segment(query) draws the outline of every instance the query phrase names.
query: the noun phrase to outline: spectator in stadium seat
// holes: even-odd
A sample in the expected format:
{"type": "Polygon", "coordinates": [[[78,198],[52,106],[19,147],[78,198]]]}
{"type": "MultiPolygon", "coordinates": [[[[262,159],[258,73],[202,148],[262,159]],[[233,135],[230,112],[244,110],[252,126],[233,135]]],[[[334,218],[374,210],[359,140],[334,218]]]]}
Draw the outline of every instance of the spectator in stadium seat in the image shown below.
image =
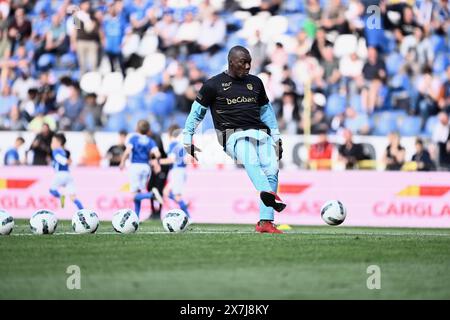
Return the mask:
{"type": "Polygon", "coordinates": [[[33,141],[29,150],[33,153],[32,165],[48,165],[51,160],[51,144],[52,138],[54,134],[50,129],[49,124],[43,123],[40,133],[38,133],[33,141]]]}
{"type": "Polygon", "coordinates": [[[80,165],[83,166],[99,166],[102,158],[95,140],[94,134],[91,132],[86,132],[85,137],[85,144],[83,148],[83,152],[81,158],[80,165]]]}
{"type": "Polygon", "coordinates": [[[308,17],[309,18],[318,23],[322,16],[322,8],[320,3],[319,0],[307,0],[306,3],[306,13],[308,17]]]}
{"type": "Polygon", "coordinates": [[[59,108],[58,113],[61,118],[60,123],[60,128],[63,130],[73,130],[78,131],[83,130],[85,126],[82,122],[81,116],[84,106],[80,91],[79,85],[75,83],[70,86],[70,95],[68,99],[64,101],[61,107],[59,108]]]}
{"type": "Polygon", "coordinates": [[[11,52],[15,52],[15,48],[19,43],[23,43],[32,35],[32,25],[29,19],[26,17],[24,8],[20,7],[15,10],[13,22],[9,25],[8,32],[8,36],[11,42],[11,52]]]}
{"type": "Polygon", "coordinates": [[[120,13],[115,5],[109,6],[108,15],[104,19],[102,27],[104,31],[101,35],[103,48],[109,60],[110,64],[111,71],[113,72],[116,70],[115,65],[117,61],[124,77],[126,76],[125,72],[124,59],[122,53],[122,42],[125,32],[126,27],[124,22],[121,18],[120,13]]]}
{"type": "Polygon", "coordinates": [[[56,88],[53,82],[52,77],[49,72],[42,72],[39,77],[39,86],[38,84],[39,92],[39,101],[38,108],[42,113],[47,114],[52,113],[57,111],[56,100],[56,88]]]}
{"type": "Polygon", "coordinates": [[[345,128],[342,132],[344,139],[344,144],[338,147],[339,156],[338,158],[340,162],[344,163],[346,169],[349,170],[358,168],[358,161],[365,160],[365,155],[361,144],[357,144],[353,142],[353,136],[351,131],[345,128]]]}
{"type": "Polygon", "coordinates": [[[4,156],[4,166],[20,165],[25,164],[25,154],[23,151],[23,146],[25,142],[25,140],[21,137],[17,137],[15,141],[15,142],[14,146],[7,150],[4,156]]]}
{"type": "Polygon", "coordinates": [[[331,162],[333,150],[333,146],[328,140],[326,131],[321,131],[319,134],[318,142],[312,145],[309,150],[309,167],[313,169],[322,170],[330,170],[332,167],[332,162],[331,162]]]}
{"type": "Polygon", "coordinates": [[[36,68],[40,57],[44,54],[55,54],[56,56],[60,56],[69,51],[69,42],[66,33],[65,23],[61,14],[54,14],[51,19],[51,25],[48,31],[44,35],[43,40],[39,47],[34,54],[33,58],[36,68]]]}
{"type": "Polygon", "coordinates": [[[83,0],[80,4],[80,10],[76,12],[76,16],[80,24],[80,28],[73,28],[71,36],[71,47],[73,51],[76,51],[81,75],[89,71],[96,71],[98,64],[98,54],[100,46],[100,31],[101,26],[91,11],[91,1],[83,0]]]}
{"type": "Polygon", "coordinates": [[[440,90],[442,83],[438,76],[434,74],[431,67],[425,66],[423,70],[423,74],[418,77],[417,84],[417,89],[419,93],[419,98],[416,107],[416,111],[422,118],[422,128],[424,128],[426,121],[429,117],[438,113],[438,105],[440,90]]]}
{"type": "Polygon", "coordinates": [[[338,60],[334,57],[333,50],[333,46],[325,46],[322,51],[322,58],[321,65],[323,69],[323,77],[326,81],[326,86],[325,91],[327,95],[338,90],[338,85],[341,78],[341,75],[339,71],[339,65],[338,60]]]}
{"type": "MultiPolygon", "coordinates": [[[[5,28],[0,27],[0,63],[4,59],[10,58],[9,57],[11,53],[11,43],[8,36],[7,31],[7,29],[5,28]]],[[[0,11],[0,24],[2,24],[2,16],[1,18],[2,13],[0,11]]]]}
{"type": "Polygon", "coordinates": [[[177,31],[175,38],[175,44],[178,49],[178,53],[184,55],[188,55],[199,52],[198,46],[196,42],[199,38],[201,31],[201,27],[200,23],[196,20],[193,11],[188,11],[184,16],[184,21],[180,25],[177,31]]]}
{"type": "Polygon", "coordinates": [[[258,28],[255,32],[254,40],[253,38],[250,46],[250,50],[252,54],[252,68],[256,74],[262,71],[267,61],[267,44],[261,40],[261,32],[258,28]]]}
{"type": "Polygon", "coordinates": [[[0,100],[0,119],[2,119],[8,117],[9,113],[10,113],[12,108],[18,106],[18,102],[19,102],[16,96],[12,94],[12,92],[11,88],[9,84],[5,84],[1,89],[0,100]]]}
{"type": "Polygon", "coordinates": [[[3,120],[3,122],[1,126],[3,130],[21,131],[26,130],[28,124],[26,120],[23,115],[22,115],[18,106],[14,106],[10,111],[9,116],[3,120]]]}
{"type": "Polygon", "coordinates": [[[449,115],[445,112],[440,112],[438,115],[438,122],[435,126],[432,133],[432,141],[437,144],[439,156],[439,166],[447,170],[450,170],[450,122],[449,115]]]}
{"type": "Polygon", "coordinates": [[[405,149],[400,143],[400,136],[397,132],[393,132],[388,135],[389,144],[387,148],[383,157],[383,161],[385,165],[386,170],[394,171],[395,170],[400,170],[405,162],[405,149]]]}
{"type": "Polygon", "coordinates": [[[202,52],[207,52],[211,55],[213,55],[222,49],[225,40],[226,32],[226,25],[222,18],[219,16],[218,12],[215,11],[206,16],[201,25],[201,29],[199,37],[197,42],[202,52]]]}
{"type": "Polygon", "coordinates": [[[284,92],[283,97],[282,95],[281,104],[277,116],[280,128],[281,131],[288,134],[295,134],[299,131],[300,111],[300,107],[298,102],[294,93],[290,92],[284,92]]]}
{"type": "Polygon", "coordinates": [[[424,144],[422,139],[418,138],[417,138],[415,142],[416,152],[412,157],[411,161],[416,162],[417,166],[417,171],[433,171],[436,169],[435,165],[432,160],[429,152],[424,148],[424,144]]]}
{"type": "Polygon", "coordinates": [[[84,106],[82,110],[80,118],[81,118],[81,122],[87,130],[92,131],[97,130],[101,128],[103,124],[102,114],[103,106],[97,103],[97,95],[94,93],[88,93],[84,98],[84,106]]]}
{"type": "Polygon", "coordinates": [[[446,71],[446,80],[442,86],[440,90],[440,92],[438,102],[439,110],[446,112],[450,115],[450,65],[448,65],[446,71]]]}
{"type": "Polygon", "coordinates": [[[154,29],[158,37],[159,42],[158,45],[160,50],[165,53],[169,56],[174,57],[176,53],[173,48],[174,40],[178,29],[178,25],[174,19],[173,14],[173,10],[168,9],[163,12],[163,16],[161,20],[156,23],[154,29]]]}
{"type": "Polygon", "coordinates": [[[364,64],[362,72],[366,83],[367,93],[363,94],[366,99],[365,103],[363,103],[368,113],[372,113],[377,106],[379,106],[379,92],[382,86],[386,79],[386,67],[384,62],[378,55],[377,49],[373,47],[368,47],[368,53],[367,62],[364,64]]]}
{"type": "Polygon", "coordinates": [[[30,71],[31,70],[25,69],[18,72],[19,76],[14,82],[12,86],[12,93],[18,98],[20,102],[27,100],[28,96],[28,91],[33,88],[37,88],[38,84],[37,80],[32,77],[30,71]]]}
{"type": "Polygon", "coordinates": [[[344,122],[345,127],[350,130],[354,134],[366,135],[369,134],[370,130],[370,125],[368,115],[364,113],[357,113],[355,109],[351,106],[347,108],[345,112],[346,118],[344,122]]]}
{"type": "Polygon", "coordinates": [[[107,150],[106,155],[106,159],[108,160],[110,168],[111,167],[116,167],[120,165],[120,163],[122,156],[126,149],[126,145],[125,145],[128,132],[125,130],[121,130],[118,135],[119,140],[117,144],[112,146],[107,150]]]}

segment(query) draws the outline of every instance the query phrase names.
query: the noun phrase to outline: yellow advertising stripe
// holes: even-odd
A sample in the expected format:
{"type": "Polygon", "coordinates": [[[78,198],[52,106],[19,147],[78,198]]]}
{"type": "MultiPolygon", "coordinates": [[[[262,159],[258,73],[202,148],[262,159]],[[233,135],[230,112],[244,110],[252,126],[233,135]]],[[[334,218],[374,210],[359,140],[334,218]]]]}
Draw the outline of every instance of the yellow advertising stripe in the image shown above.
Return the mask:
{"type": "Polygon", "coordinates": [[[7,180],[5,179],[0,179],[0,190],[8,188],[7,187],[7,180]]]}
{"type": "Polygon", "coordinates": [[[420,186],[408,186],[408,187],[404,189],[398,193],[396,194],[399,196],[411,197],[415,197],[420,196],[420,186]]]}

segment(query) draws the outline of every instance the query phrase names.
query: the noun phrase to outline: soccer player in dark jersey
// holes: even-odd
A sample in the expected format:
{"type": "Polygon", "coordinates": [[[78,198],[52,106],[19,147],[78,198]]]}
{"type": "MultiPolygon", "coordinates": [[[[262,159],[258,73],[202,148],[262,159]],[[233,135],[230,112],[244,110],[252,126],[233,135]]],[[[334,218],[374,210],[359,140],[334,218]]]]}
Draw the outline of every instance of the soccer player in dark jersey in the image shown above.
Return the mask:
{"type": "Polygon", "coordinates": [[[188,153],[197,159],[196,154],[201,150],[192,144],[192,137],[198,124],[203,120],[208,108],[210,108],[219,143],[223,146],[225,152],[235,160],[244,165],[246,171],[255,187],[260,193],[260,219],[255,228],[256,232],[277,233],[283,233],[274,226],[274,209],[280,213],[286,206],[276,193],[278,185],[278,160],[281,159],[282,151],[280,135],[275,114],[267,96],[262,82],[258,77],[249,74],[251,63],[251,57],[249,51],[241,46],[234,46],[228,53],[228,70],[211,78],[204,83],[193,103],[183,131],[183,140],[184,146],[188,153]]]}

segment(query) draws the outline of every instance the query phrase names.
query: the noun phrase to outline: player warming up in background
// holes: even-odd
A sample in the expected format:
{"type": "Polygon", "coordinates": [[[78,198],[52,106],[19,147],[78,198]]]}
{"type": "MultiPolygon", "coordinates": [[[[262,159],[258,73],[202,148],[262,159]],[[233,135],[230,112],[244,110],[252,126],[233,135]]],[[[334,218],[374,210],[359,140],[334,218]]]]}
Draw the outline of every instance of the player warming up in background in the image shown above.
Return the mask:
{"type": "Polygon", "coordinates": [[[126,160],[131,156],[131,164],[129,168],[130,186],[130,190],[134,196],[135,211],[139,218],[141,206],[141,200],[148,199],[154,198],[162,204],[163,200],[161,195],[157,189],[153,188],[151,192],[146,192],[146,185],[152,171],[151,166],[153,167],[153,171],[156,172],[160,171],[158,161],[160,154],[157,145],[148,135],[150,130],[149,122],[145,120],[140,120],[137,125],[137,132],[130,137],[126,145],[126,149],[123,155],[119,166],[122,171],[124,169],[126,160]]]}
{"type": "Polygon", "coordinates": [[[65,195],[60,193],[58,190],[61,187],[65,187],[66,191],[69,195],[70,198],[80,211],[83,207],[83,206],[76,196],[75,186],[73,178],[69,171],[69,167],[71,163],[70,152],[65,149],[66,139],[65,135],[62,133],[56,133],[53,137],[51,142],[52,156],[52,165],[56,172],[56,174],[50,189],[50,193],[55,197],[60,199],[61,207],[64,208],[65,199],[65,195]]]}
{"type": "Polygon", "coordinates": [[[278,185],[278,162],[282,154],[282,146],[276,117],[265,91],[263,83],[258,77],[249,74],[251,66],[251,57],[249,51],[241,46],[235,46],[228,52],[228,70],[211,78],[203,84],[192,106],[183,131],[183,144],[188,153],[197,159],[196,152],[201,150],[192,144],[192,137],[198,124],[203,120],[208,108],[210,108],[219,142],[229,156],[243,164],[247,173],[256,189],[260,192],[260,219],[255,228],[256,232],[267,233],[283,233],[274,226],[274,210],[281,212],[286,206],[276,193],[278,185]]]}
{"type": "Polygon", "coordinates": [[[164,194],[177,203],[182,211],[183,210],[189,218],[188,206],[182,197],[186,178],[186,162],[185,158],[187,154],[182,143],[179,140],[179,136],[181,132],[181,128],[177,125],[173,125],[168,129],[169,139],[169,146],[167,154],[167,158],[159,160],[161,165],[170,164],[171,168],[169,172],[168,183],[164,190],[164,194]]]}

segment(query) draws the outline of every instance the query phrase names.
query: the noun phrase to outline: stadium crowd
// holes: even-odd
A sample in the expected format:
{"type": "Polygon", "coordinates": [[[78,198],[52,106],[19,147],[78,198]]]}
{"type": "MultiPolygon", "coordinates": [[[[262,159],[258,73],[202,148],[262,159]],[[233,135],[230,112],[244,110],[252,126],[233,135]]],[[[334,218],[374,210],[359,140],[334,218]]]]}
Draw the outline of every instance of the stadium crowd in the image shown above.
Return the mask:
{"type": "MultiPolygon", "coordinates": [[[[420,169],[450,168],[450,57],[449,53],[450,5],[447,0],[387,1],[359,0],[254,0],[108,0],[87,1],[71,0],[0,0],[0,130],[40,131],[44,122],[50,130],[131,132],[140,118],[148,118],[155,132],[164,132],[173,122],[182,126],[196,94],[205,79],[225,69],[227,52],[233,45],[240,44],[249,48],[252,55],[252,72],[261,77],[277,112],[281,132],[288,134],[319,133],[326,144],[326,134],[343,134],[347,142],[338,152],[349,169],[358,158],[348,153],[360,152],[351,145],[351,135],[389,135],[389,146],[386,150],[385,160],[387,169],[399,169],[405,161],[398,136],[417,136],[416,150],[420,169]],[[432,146],[438,151],[430,153],[426,150],[432,146]]],[[[318,145],[317,150],[327,152],[327,146],[318,145]]],[[[320,152],[313,152],[312,157],[321,157],[320,152]]]]}

